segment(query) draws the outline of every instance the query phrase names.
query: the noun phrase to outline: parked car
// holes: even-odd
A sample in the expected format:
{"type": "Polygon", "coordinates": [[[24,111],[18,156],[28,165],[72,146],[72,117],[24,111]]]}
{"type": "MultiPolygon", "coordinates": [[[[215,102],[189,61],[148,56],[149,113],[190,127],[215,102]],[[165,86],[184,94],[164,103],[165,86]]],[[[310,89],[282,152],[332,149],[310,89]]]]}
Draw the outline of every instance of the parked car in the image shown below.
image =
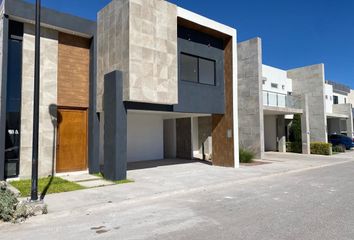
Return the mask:
{"type": "Polygon", "coordinates": [[[333,146],[342,146],[349,150],[354,147],[354,139],[351,138],[347,136],[338,134],[331,134],[333,135],[329,135],[329,142],[332,143],[333,146]]]}

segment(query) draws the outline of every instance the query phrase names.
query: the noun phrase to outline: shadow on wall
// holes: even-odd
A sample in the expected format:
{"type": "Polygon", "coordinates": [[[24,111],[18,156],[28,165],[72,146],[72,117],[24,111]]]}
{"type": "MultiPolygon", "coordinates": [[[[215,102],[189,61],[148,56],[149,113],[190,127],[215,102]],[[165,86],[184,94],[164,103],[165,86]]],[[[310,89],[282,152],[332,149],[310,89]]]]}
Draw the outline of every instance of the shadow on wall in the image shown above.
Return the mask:
{"type": "Polygon", "coordinates": [[[53,139],[52,158],[52,170],[50,178],[50,180],[43,190],[41,194],[40,199],[43,200],[53,180],[55,172],[55,164],[56,148],[56,144],[57,128],[59,124],[60,124],[62,120],[62,116],[61,115],[57,110],[57,105],[55,104],[50,104],[48,110],[51,117],[51,121],[53,125],[53,139]]]}

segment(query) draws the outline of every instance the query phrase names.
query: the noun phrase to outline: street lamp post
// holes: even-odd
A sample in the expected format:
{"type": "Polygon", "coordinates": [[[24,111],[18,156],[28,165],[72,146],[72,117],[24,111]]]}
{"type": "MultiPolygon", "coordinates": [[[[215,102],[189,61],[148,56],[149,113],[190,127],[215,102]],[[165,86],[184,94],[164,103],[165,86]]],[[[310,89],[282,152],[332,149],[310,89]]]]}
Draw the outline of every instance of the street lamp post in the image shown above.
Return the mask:
{"type": "Polygon", "coordinates": [[[39,103],[40,81],[40,26],[41,4],[41,0],[36,0],[35,21],[35,53],[34,76],[34,94],[33,117],[33,136],[32,140],[33,144],[32,153],[32,173],[31,194],[31,201],[38,201],[38,147],[39,125],[39,103]]]}

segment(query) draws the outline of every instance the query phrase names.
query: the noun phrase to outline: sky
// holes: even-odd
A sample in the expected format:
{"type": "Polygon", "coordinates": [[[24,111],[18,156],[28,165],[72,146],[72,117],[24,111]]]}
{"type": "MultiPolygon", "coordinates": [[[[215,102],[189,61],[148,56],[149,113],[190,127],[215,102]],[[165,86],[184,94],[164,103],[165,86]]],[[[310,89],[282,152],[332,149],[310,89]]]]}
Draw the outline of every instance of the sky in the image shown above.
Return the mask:
{"type": "MultiPolygon", "coordinates": [[[[239,42],[256,37],[261,37],[263,46],[263,64],[280,68],[284,70],[319,63],[325,63],[326,80],[331,80],[345,84],[354,89],[354,0],[348,0],[247,0],[169,0],[177,5],[237,29],[239,42]]],[[[96,20],[96,13],[111,1],[109,0],[42,0],[42,4],[47,7],[93,20],[96,20]]],[[[34,0],[27,0],[33,3],[34,0]]]]}

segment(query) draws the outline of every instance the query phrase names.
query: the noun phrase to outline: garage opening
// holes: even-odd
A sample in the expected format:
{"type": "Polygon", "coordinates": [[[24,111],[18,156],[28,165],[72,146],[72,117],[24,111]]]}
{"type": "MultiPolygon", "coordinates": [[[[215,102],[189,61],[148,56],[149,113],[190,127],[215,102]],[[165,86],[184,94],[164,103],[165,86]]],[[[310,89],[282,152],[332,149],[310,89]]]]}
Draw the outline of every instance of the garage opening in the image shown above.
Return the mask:
{"type": "Polygon", "coordinates": [[[153,167],[168,164],[177,164],[186,163],[198,160],[211,161],[212,147],[211,133],[212,129],[210,115],[192,114],[164,112],[144,111],[132,110],[128,111],[127,122],[127,155],[128,169],[132,169],[141,168],[143,164],[147,167],[153,167]]]}

